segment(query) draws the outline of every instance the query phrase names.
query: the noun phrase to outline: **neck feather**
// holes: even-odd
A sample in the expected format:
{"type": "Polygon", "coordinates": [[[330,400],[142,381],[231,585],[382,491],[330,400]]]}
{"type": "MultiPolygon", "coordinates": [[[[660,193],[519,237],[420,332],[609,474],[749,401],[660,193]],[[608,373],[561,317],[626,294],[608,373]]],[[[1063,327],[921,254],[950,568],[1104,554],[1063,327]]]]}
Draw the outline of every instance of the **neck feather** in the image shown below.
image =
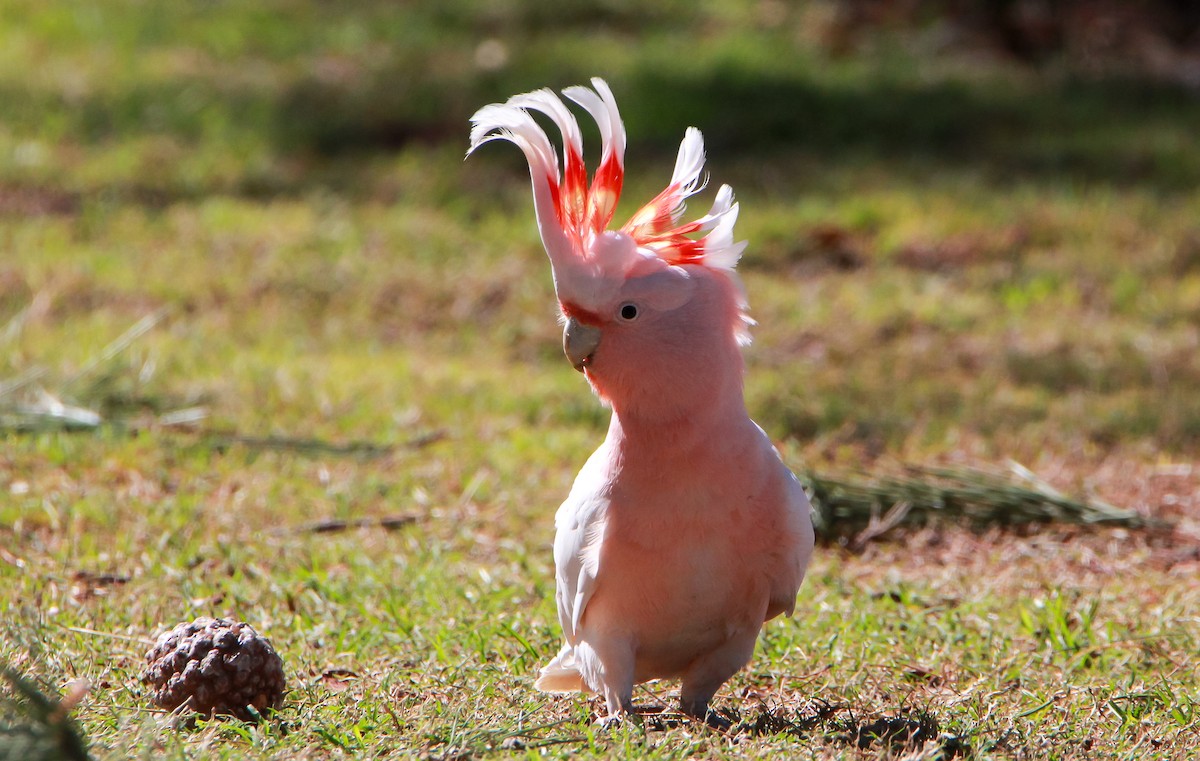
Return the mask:
{"type": "Polygon", "coordinates": [[[678,457],[690,459],[695,452],[713,448],[714,443],[743,430],[750,422],[744,403],[739,365],[736,372],[722,373],[721,382],[709,382],[704,389],[681,389],[677,397],[664,404],[622,405],[617,399],[612,402],[613,412],[607,437],[628,455],[670,459],[678,457]]]}

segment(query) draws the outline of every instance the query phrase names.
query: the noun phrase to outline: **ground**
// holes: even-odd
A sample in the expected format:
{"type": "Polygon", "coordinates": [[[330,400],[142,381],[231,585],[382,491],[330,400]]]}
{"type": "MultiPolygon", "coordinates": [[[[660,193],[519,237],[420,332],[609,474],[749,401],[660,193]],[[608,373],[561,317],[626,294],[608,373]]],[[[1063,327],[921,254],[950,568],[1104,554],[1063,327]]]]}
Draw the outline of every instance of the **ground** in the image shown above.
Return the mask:
{"type": "Polygon", "coordinates": [[[824,44],[825,3],[580,3],[438,4],[437,9],[279,0],[266,6],[108,4],[103,10],[11,1],[0,6],[0,505],[0,660],[61,693],[77,677],[92,685],[74,713],[96,759],[630,756],[806,758],[1181,758],[1198,752],[1200,607],[1200,150],[1193,139],[1200,103],[1194,92],[1138,74],[1078,74],[1067,60],[1031,67],[920,32],[866,35],[850,53],[824,44]],[[521,90],[582,82],[603,74],[623,105],[630,136],[625,214],[662,188],[685,126],[706,132],[713,182],[732,184],[742,204],[739,233],[751,242],[741,267],[757,327],[747,355],[747,405],[796,469],[871,475],[912,463],[1000,467],[1016,460],[1064,492],[1097,498],[1170,523],[1153,529],[1047,526],[1004,530],[946,525],[901,530],[860,547],[830,539],[819,545],[792,618],[768,624],[753,662],[715,701],[735,727],[723,735],[672,716],[674,684],[653,684],[634,698],[652,713],[642,722],[600,732],[595,701],[533,692],[533,675],[558,647],[551,553],[552,513],[605,428],[606,414],[561,356],[552,287],[518,152],[491,148],[462,162],[472,109],[521,90]],[[203,614],[248,620],[281,652],[292,690],[278,716],[258,726],[223,720],[171,727],[137,679],[148,643],[159,631],[203,614]],[[50,420],[51,397],[79,409],[50,420]]]}

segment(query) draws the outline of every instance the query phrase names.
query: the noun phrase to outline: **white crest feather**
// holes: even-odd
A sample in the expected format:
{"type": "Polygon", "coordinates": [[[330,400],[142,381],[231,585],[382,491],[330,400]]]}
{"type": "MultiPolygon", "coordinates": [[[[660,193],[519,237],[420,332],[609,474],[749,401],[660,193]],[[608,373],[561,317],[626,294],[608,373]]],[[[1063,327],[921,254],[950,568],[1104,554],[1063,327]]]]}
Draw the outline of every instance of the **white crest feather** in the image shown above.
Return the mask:
{"type": "Polygon", "coordinates": [[[619,163],[623,164],[626,142],[626,132],[614,97],[606,82],[595,76],[591,81],[595,91],[582,86],[571,86],[563,90],[564,95],[584,108],[595,119],[601,134],[604,158],[614,153],[619,163]]]}
{"type": "Polygon", "coordinates": [[[686,208],[685,199],[704,189],[707,184],[707,177],[700,177],[706,160],[702,133],[696,127],[688,127],[681,142],[670,184],[678,186],[678,202],[672,210],[672,218],[676,223],[686,208]]]}
{"type": "Polygon", "coordinates": [[[582,136],[577,120],[552,90],[546,88],[511,97],[506,104],[519,109],[533,109],[549,116],[561,132],[563,139],[563,155],[564,165],[567,160],[568,147],[572,147],[581,158],[583,154],[582,136]]]}

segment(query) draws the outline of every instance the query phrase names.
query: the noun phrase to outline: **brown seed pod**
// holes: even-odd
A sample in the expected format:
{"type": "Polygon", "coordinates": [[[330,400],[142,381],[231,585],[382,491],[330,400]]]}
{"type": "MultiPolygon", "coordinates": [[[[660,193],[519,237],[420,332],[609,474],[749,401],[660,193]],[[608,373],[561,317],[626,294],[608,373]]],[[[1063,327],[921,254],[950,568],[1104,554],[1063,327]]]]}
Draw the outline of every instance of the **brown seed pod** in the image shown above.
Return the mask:
{"type": "Polygon", "coordinates": [[[183,710],[208,715],[229,715],[249,721],[279,706],[285,690],[285,680],[281,659],[267,640],[261,636],[248,624],[231,620],[202,617],[190,623],[183,623],[162,634],[147,654],[147,665],[141,680],[152,688],[152,700],[155,705],[172,711],[183,710]]]}

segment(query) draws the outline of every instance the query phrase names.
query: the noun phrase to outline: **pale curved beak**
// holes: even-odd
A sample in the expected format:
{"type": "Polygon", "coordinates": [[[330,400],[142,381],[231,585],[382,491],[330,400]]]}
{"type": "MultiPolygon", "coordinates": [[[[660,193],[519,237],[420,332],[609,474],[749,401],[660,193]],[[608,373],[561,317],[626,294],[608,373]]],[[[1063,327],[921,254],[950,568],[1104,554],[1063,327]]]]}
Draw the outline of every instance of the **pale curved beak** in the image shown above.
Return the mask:
{"type": "Polygon", "coordinates": [[[584,324],[573,318],[569,318],[564,328],[563,341],[563,350],[568,360],[576,370],[582,372],[591,365],[594,353],[601,340],[601,328],[584,324]]]}

